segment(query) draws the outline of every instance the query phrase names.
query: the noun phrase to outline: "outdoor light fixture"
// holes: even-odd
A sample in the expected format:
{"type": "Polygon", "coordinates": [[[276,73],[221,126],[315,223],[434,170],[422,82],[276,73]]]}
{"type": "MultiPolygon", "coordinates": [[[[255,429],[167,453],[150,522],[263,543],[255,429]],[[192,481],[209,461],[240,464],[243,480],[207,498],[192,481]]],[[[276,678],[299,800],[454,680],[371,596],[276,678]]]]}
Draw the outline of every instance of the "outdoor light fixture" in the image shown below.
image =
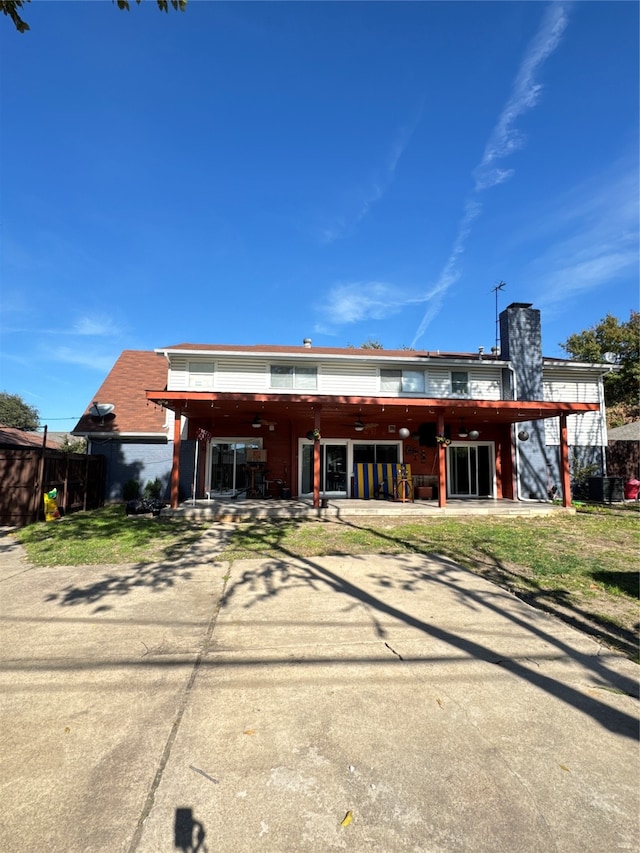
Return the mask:
{"type": "Polygon", "coordinates": [[[399,431],[399,436],[404,439],[405,439],[409,438],[410,434],[410,430],[406,427],[402,427],[399,431]]]}
{"type": "Polygon", "coordinates": [[[464,419],[461,419],[460,427],[458,433],[458,437],[461,438],[466,438],[469,434],[464,424],[464,419]]]}
{"type": "Polygon", "coordinates": [[[252,423],[252,427],[257,429],[262,427],[262,423],[259,415],[256,415],[253,420],[252,423]]]}
{"type": "Polygon", "coordinates": [[[468,434],[469,439],[475,440],[479,438],[479,431],[475,430],[471,430],[468,434]]]}
{"type": "Polygon", "coordinates": [[[525,430],[520,430],[518,433],[518,439],[521,441],[527,441],[529,438],[529,433],[525,430]]]}
{"type": "Polygon", "coordinates": [[[363,431],[365,427],[363,423],[359,417],[358,419],[354,425],[354,429],[359,432],[363,431]]]}

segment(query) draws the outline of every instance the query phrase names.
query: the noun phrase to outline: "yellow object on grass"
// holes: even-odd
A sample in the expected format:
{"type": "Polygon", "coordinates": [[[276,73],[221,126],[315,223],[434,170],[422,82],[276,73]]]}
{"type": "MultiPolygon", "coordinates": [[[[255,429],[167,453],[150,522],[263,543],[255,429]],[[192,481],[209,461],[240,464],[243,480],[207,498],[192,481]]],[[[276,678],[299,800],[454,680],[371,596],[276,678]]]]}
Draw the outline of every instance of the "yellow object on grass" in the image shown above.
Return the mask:
{"type": "Polygon", "coordinates": [[[53,489],[44,495],[44,503],[45,521],[52,521],[60,517],[60,513],[57,504],[57,489],[53,489]]]}

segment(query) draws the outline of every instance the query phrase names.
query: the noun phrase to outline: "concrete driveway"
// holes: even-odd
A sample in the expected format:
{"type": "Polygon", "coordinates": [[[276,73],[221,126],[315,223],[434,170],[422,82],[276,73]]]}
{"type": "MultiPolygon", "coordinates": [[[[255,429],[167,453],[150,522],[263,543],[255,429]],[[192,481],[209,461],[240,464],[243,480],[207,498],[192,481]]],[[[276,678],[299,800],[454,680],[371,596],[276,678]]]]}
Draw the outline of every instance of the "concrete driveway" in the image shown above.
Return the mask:
{"type": "Polygon", "coordinates": [[[122,567],[32,568],[9,536],[0,537],[0,623],[2,632],[0,686],[0,849],[115,853],[187,851],[401,851],[599,851],[627,851],[639,848],[638,669],[635,664],[451,562],[434,556],[251,560],[229,566],[215,560],[228,525],[212,527],[183,559],[172,563],[122,567]]]}

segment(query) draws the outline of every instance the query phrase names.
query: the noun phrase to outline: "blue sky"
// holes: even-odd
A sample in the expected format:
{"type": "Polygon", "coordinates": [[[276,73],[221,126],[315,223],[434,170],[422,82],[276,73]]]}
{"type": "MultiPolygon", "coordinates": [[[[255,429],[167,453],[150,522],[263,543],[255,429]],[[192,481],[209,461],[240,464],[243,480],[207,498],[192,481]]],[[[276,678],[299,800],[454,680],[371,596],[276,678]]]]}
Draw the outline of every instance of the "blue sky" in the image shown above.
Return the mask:
{"type": "Polygon", "coordinates": [[[358,345],[371,337],[386,347],[472,351],[495,344],[495,285],[505,280],[498,308],[518,300],[541,308],[544,354],[563,357],[559,343],[611,313],[625,321],[638,305],[638,3],[621,2],[377,2],[189,2],[186,13],[161,14],[152,0],[121,13],[111,2],[36,2],[23,11],[32,31],[20,36],[6,18],[0,19],[0,76],[2,80],[1,264],[2,290],[0,390],[20,394],[53,430],[72,429],[122,349],[151,349],[181,342],[298,344],[310,336],[316,346],[358,345]]]}

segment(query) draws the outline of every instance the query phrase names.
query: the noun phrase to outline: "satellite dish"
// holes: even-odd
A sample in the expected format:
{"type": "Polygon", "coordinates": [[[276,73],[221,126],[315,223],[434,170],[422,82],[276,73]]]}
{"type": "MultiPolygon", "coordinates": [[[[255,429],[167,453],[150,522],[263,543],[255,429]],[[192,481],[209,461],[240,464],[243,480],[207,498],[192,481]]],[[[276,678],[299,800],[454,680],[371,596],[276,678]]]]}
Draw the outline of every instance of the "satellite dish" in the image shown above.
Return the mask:
{"type": "Polygon", "coordinates": [[[92,408],[93,411],[92,414],[95,413],[95,416],[102,418],[112,413],[115,407],[114,404],[94,402],[92,408]]]}
{"type": "Polygon", "coordinates": [[[605,352],[603,356],[605,362],[610,364],[614,364],[618,362],[618,357],[616,353],[610,352],[605,352]]]}

